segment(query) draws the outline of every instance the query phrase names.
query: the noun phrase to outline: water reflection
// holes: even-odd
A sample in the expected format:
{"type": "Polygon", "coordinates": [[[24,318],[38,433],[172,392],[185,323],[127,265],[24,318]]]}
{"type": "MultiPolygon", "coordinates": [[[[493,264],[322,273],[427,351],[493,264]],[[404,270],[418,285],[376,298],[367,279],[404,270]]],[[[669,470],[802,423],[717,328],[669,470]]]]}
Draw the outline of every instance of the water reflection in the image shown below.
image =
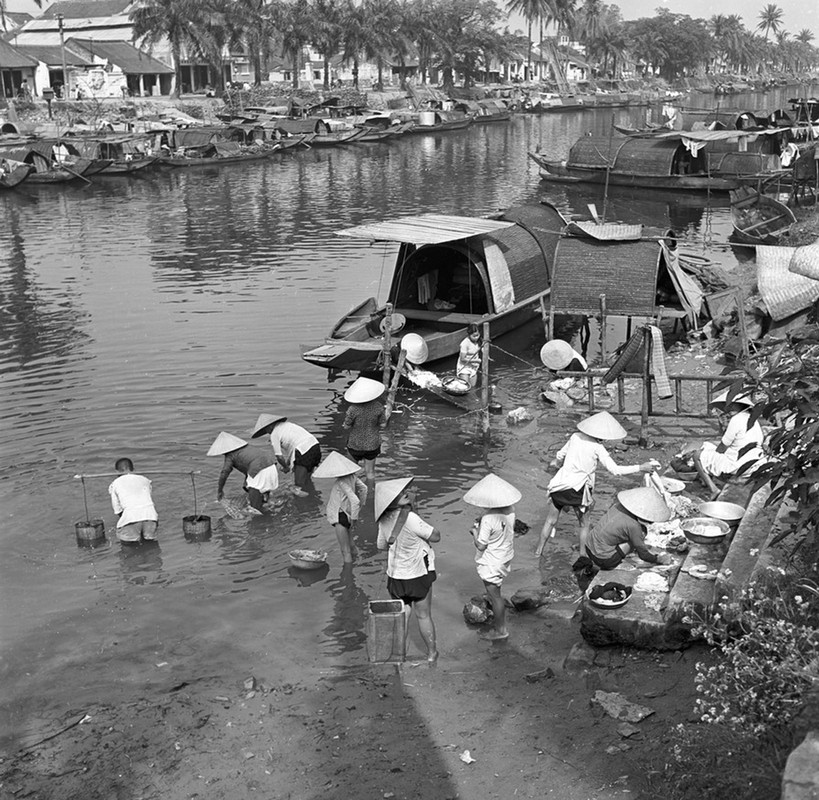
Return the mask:
{"type": "Polygon", "coordinates": [[[119,556],[122,575],[126,582],[134,585],[161,584],[169,582],[169,577],[163,573],[163,563],[160,544],[154,541],[137,543],[120,543],[119,556]]]}
{"type": "Polygon", "coordinates": [[[330,639],[325,645],[324,651],[328,656],[360,650],[366,643],[365,623],[370,596],[358,586],[353,564],[344,564],[336,581],[329,586],[328,590],[333,600],[333,617],[323,631],[330,639]]]}

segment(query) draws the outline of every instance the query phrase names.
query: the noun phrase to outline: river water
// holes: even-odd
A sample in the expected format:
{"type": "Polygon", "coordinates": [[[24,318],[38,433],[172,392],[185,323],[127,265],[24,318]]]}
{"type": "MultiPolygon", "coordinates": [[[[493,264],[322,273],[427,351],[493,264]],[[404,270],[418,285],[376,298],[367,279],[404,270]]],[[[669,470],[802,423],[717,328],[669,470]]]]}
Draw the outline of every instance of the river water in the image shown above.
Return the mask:
{"type": "MultiPolygon", "coordinates": [[[[387,217],[427,212],[485,214],[521,202],[549,199],[568,214],[584,214],[591,201],[611,219],[674,227],[688,250],[731,262],[732,252],[711,246],[728,238],[730,222],[726,199],[612,191],[606,204],[598,187],[547,187],[526,152],[539,149],[561,157],[585,131],[606,132],[612,122],[641,124],[645,109],[618,110],[516,117],[512,122],[445,134],[404,137],[400,142],[294,152],[247,165],[153,172],[137,179],[95,178],[92,186],[28,186],[0,195],[0,354],[2,550],[1,674],[8,689],[0,736],[15,738],[34,704],[31,676],[54,674],[62,662],[93,665],[114,641],[131,648],[135,664],[180,657],[227,631],[288,628],[297,654],[307,660],[363,660],[366,599],[384,596],[384,557],[375,551],[371,504],[358,530],[359,558],[354,571],[342,571],[333,535],[315,498],[288,500],[277,515],[247,523],[227,522],[214,498],[220,459],[207,459],[204,452],[221,429],[243,435],[262,411],[282,413],[316,433],[326,451],[343,448],[341,396],[350,376],[329,383],[325,372],[300,361],[301,346],[319,343],[337,318],[362,299],[387,292],[393,250],[336,237],[335,230],[387,217]],[[76,473],[108,472],[123,454],[132,458],[138,471],[177,470],[154,478],[154,497],[161,516],[160,546],[123,550],[116,541],[105,479],[75,480],[76,473]],[[329,549],[331,568],[309,579],[292,571],[285,553],[297,546],[329,549]],[[110,543],[92,550],[77,547],[74,522],[95,516],[105,519],[110,543]],[[182,535],[182,517],[195,511],[213,516],[213,538],[189,544],[182,535]]],[[[379,467],[380,475],[416,474],[423,516],[457,538],[470,514],[459,498],[475,478],[494,467],[514,479],[516,465],[499,463],[496,451],[476,438],[474,420],[437,401],[402,395],[379,467]]],[[[459,625],[461,604],[480,589],[469,552],[445,541],[437,549],[448,567],[437,591],[443,634],[459,625]]],[[[521,360],[535,365],[543,331],[532,325],[505,342],[492,378],[525,401],[537,378],[521,360]]],[[[737,98],[737,106],[762,107],[784,104],[783,96],[737,98]]],[[[537,498],[530,499],[527,517],[539,523],[537,498]]],[[[240,494],[239,476],[233,476],[227,493],[240,494]]],[[[556,427],[556,444],[566,435],[556,427]]]]}

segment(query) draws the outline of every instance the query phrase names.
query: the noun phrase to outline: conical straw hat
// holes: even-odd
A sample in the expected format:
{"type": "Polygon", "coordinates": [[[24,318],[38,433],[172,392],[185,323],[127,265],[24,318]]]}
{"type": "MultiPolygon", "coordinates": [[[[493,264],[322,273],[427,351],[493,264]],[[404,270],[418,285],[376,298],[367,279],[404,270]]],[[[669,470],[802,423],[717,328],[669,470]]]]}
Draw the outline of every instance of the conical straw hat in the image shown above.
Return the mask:
{"type": "Polygon", "coordinates": [[[471,505],[483,508],[500,508],[513,505],[521,499],[522,495],[520,491],[508,482],[494,474],[490,473],[475,484],[464,496],[463,500],[471,505]]]}
{"type": "Polygon", "coordinates": [[[628,434],[622,426],[611,414],[606,411],[602,411],[581,421],[577,425],[578,430],[587,435],[600,440],[616,440],[625,438],[628,434]]]}
{"type": "Polygon", "coordinates": [[[624,508],[639,519],[651,522],[665,522],[671,518],[672,513],[659,493],[651,487],[639,487],[618,492],[617,499],[624,508]]]}
{"type": "Polygon", "coordinates": [[[251,433],[251,438],[257,438],[263,434],[263,430],[279,422],[286,421],[287,417],[263,413],[260,414],[254,427],[251,433]]]}
{"type": "Polygon", "coordinates": [[[365,403],[375,399],[383,394],[385,387],[381,382],[365,377],[358,377],[346,391],[343,398],[350,403],[365,403]]]}
{"type": "Polygon", "coordinates": [[[569,343],[559,339],[553,339],[545,343],[540,350],[540,357],[543,365],[552,370],[561,370],[566,368],[577,355],[569,343]]]}
{"type": "Polygon", "coordinates": [[[376,521],[381,517],[393,501],[397,499],[414,479],[410,477],[395,479],[375,483],[374,510],[374,514],[376,521]]]}
{"type": "MultiPolygon", "coordinates": [[[[406,318],[402,313],[394,312],[390,318],[391,323],[390,330],[391,334],[397,333],[402,330],[406,323],[406,318]]],[[[381,321],[379,326],[382,332],[385,332],[386,328],[386,316],[381,321]]]]}
{"type": "Polygon", "coordinates": [[[400,348],[406,351],[406,360],[413,364],[422,364],[427,360],[429,353],[427,343],[419,334],[409,333],[402,336],[400,348]]]}
{"type": "MultiPolygon", "coordinates": [[[[751,407],[755,404],[752,398],[746,394],[741,395],[735,395],[731,398],[730,403],[735,403],[751,407]]],[[[726,404],[728,397],[728,391],[727,389],[714,396],[710,402],[711,405],[719,405],[726,404]]]]}
{"type": "Polygon", "coordinates": [[[361,469],[359,465],[337,452],[331,451],[313,473],[312,478],[334,478],[346,476],[356,473],[361,469]]]}
{"type": "Polygon", "coordinates": [[[206,455],[213,456],[223,455],[236,450],[247,445],[246,441],[232,434],[222,431],[217,437],[212,444],[206,455]]]}

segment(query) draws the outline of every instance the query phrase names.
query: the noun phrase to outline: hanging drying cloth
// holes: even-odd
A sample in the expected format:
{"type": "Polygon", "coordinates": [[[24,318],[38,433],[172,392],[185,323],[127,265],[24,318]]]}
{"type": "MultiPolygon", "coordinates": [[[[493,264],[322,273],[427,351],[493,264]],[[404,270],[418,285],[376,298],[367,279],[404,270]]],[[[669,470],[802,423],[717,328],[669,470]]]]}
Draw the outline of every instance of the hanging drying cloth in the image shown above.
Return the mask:
{"type": "Polygon", "coordinates": [[[703,141],[694,140],[684,137],[681,140],[685,147],[695,158],[701,149],[706,146],[707,142],[703,141]]]}
{"type": "Polygon", "coordinates": [[[418,302],[422,305],[426,305],[431,298],[431,294],[429,280],[429,276],[425,274],[421,276],[417,279],[417,286],[418,302]]]}
{"type": "Polygon", "coordinates": [[[667,371],[665,356],[666,355],[663,344],[662,333],[659,327],[654,325],[650,325],[645,328],[650,332],[651,338],[651,367],[657,387],[658,395],[661,398],[673,397],[673,392],[667,371]]]}

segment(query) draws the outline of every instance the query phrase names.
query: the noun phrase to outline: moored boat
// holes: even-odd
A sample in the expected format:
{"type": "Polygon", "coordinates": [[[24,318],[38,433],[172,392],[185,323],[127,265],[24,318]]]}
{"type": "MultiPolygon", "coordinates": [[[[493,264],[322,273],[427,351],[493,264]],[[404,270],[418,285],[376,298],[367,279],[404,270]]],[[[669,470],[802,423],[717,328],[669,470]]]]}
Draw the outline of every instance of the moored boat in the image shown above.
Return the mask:
{"type": "Polygon", "coordinates": [[[303,360],[331,370],[367,371],[375,369],[382,352],[382,336],[379,325],[385,315],[387,302],[405,321],[401,334],[416,333],[426,341],[429,362],[456,355],[469,323],[489,323],[491,336],[497,337],[533,318],[533,305],[549,293],[552,258],[565,220],[553,206],[542,204],[515,207],[491,218],[427,214],[364,225],[339,231],[338,235],[369,242],[376,241],[395,244],[398,250],[387,300],[382,305],[372,296],[344,315],[336,324],[323,344],[303,351],[303,360]]]}
{"type": "Polygon", "coordinates": [[[529,153],[530,157],[540,168],[542,180],[567,183],[594,183],[622,186],[700,191],[729,191],[742,185],[784,174],[779,157],[771,153],[738,149],[741,138],[761,135],[736,131],[668,131],[647,136],[583,136],[573,145],[566,160],[551,160],[539,153],[529,153]]]}
{"type": "Polygon", "coordinates": [[[0,156],[0,189],[12,189],[16,186],[25,181],[34,167],[30,164],[18,161],[0,156]]]}
{"type": "Polygon", "coordinates": [[[18,142],[13,146],[0,150],[0,157],[14,161],[27,164],[32,168],[26,178],[28,182],[41,184],[62,183],[79,179],[88,180],[82,177],[82,173],[89,165],[92,159],[73,158],[70,165],[55,158],[54,147],[54,142],[42,140],[33,140],[24,142],[18,142]]]}
{"type": "Polygon", "coordinates": [[[744,186],[730,192],[732,222],[734,230],[733,238],[748,244],[774,245],[787,233],[796,221],[796,217],[789,207],[775,198],[761,193],[751,186],[744,186]]]}
{"type": "Polygon", "coordinates": [[[472,117],[466,115],[461,112],[451,112],[436,110],[418,112],[413,127],[406,132],[412,134],[441,132],[464,129],[470,126],[473,121],[472,117]]]}

